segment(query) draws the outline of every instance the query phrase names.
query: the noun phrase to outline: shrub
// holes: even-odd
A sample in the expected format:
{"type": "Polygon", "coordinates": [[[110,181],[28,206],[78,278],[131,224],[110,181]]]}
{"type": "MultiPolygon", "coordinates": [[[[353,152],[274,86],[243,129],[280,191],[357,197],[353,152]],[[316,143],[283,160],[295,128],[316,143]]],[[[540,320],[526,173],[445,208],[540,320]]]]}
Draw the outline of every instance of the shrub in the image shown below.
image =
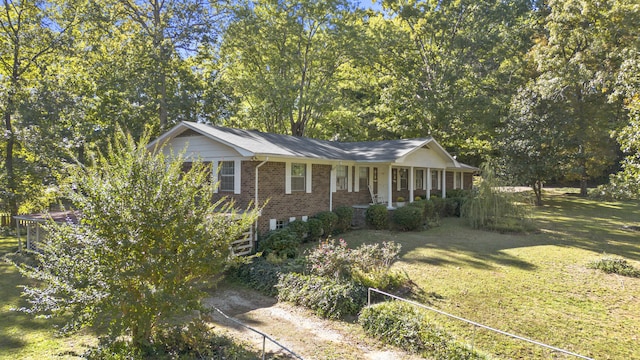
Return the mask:
{"type": "Polygon", "coordinates": [[[308,223],[301,220],[296,220],[292,222],[291,222],[287,225],[287,229],[291,231],[298,238],[300,242],[302,242],[308,237],[309,229],[308,223]]]}
{"type": "Polygon", "coordinates": [[[315,217],[322,222],[322,227],[324,236],[328,237],[328,236],[332,235],[335,229],[336,225],[338,221],[338,216],[334,213],[330,211],[324,211],[316,214],[315,217]]]}
{"type": "Polygon", "coordinates": [[[276,286],[281,275],[286,273],[300,271],[304,270],[304,264],[297,260],[290,259],[279,263],[274,263],[269,261],[263,257],[251,257],[249,258],[238,258],[239,262],[233,265],[227,270],[227,274],[233,279],[253,289],[255,289],[266,295],[271,296],[277,295],[277,290],[276,286]]]}
{"type": "Polygon", "coordinates": [[[414,198],[414,202],[417,202],[422,200],[422,197],[421,196],[417,196],[414,198]]]}
{"type": "Polygon", "coordinates": [[[414,353],[419,354],[424,357],[442,359],[483,359],[481,355],[458,342],[444,330],[429,323],[427,318],[423,311],[417,309],[411,305],[399,302],[387,302],[364,308],[359,316],[358,321],[366,333],[387,343],[414,353]]]}
{"type": "Polygon", "coordinates": [[[397,202],[404,202],[405,200],[405,198],[401,196],[400,196],[397,198],[397,202]]]}
{"type": "Polygon", "coordinates": [[[150,343],[144,349],[134,349],[129,343],[122,341],[104,342],[97,348],[89,350],[83,357],[92,360],[149,359],[198,359],[257,358],[256,354],[236,343],[231,338],[214,334],[204,322],[199,320],[195,320],[185,325],[175,325],[164,328],[154,334],[150,343]]]}
{"type": "Polygon", "coordinates": [[[342,238],[337,244],[332,240],[321,243],[317,248],[310,251],[306,258],[306,265],[308,270],[312,275],[329,277],[346,281],[354,281],[365,286],[375,287],[379,289],[388,290],[394,288],[401,288],[409,282],[408,277],[389,271],[392,264],[398,257],[402,245],[391,242],[383,242],[381,246],[377,244],[368,245],[364,244],[355,249],[349,249],[342,238]]]}
{"type": "Polygon", "coordinates": [[[323,227],[322,223],[323,222],[318,219],[314,218],[310,218],[307,222],[308,226],[308,236],[306,240],[309,241],[314,241],[318,239],[322,236],[323,231],[323,227]]]}
{"type": "Polygon", "coordinates": [[[633,277],[640,277],[640,270],[628,263],[626,259],[621,258],[609,257],[605,257],[601,259],[593,262],[588,265],[589,268],[598,269],[610,274],[612,273],[624,276],[633,277]]]}
{"type": "Polygon", "coordinates": [[[433,203],[433,207],[435,212],[438,216],[438,217],[442,218],[447,216],[446,201],[445,199],[438,197],[431,197],[430,201],[433,203]]]}
{"type": "Polygon", "coordinates": [[[335,228],[336,233],[342,233],[346,232],[351,229],[352,220],[353,220],[354,211],[352,207],[348,206],[340,206],[342,207],[337,207],[334,211],[337,217],[335,228]]]}
{"type": "Polygon", "coordinates": [[[385,205],[380,204],[378,205],[373,205],[367,208],[365,215],[367,225],[372,227],[377,230],[388,229],[388,213],[387,209],[385,205]]]}
{"type": "Polygon", "coordinates": [[[312,274],[319,276],[326,276],[338,279],[350,279],[353,265],[355,259],[351,256],[353,251],[347,247],[346,242],[341,238],[337,244],[333,239],[323,242],[314,249],[310,250],[306,258],[308,269],[312,274]]]}
{"type": "Polygon", "coordinates": [[[497,224],[504,223],[504,218],[509,218],[516,222],[521,221],[523,229],[530,216],[530,204],[526,204],[519,201],[515,194],[498,190],[501,185],[490,167],[485,165],[482,170],[483,172],[483,178],[476,191],[472,193],[462,206],[461,213],[468,221],[473,228],[483,228],[490,229],[497,224]]]}
{"type": "Polygon", "coordinates": [[[367,288],[354,282],[344,281],[340,281],[332,278],[313,275],[306,275],[291,273],[283,276],[278,285],[278,300],[292,302],[298,305],[304,306],[312,310],[318,315],[327,318],[337,319],[350,315],[357,315],[366,303],[367,295],[367,288]]]}
{"type": "Polygon", "coordinates": [[[423,212],[418,208],[414,206],[407,206],[396,209],[393,213],[393,221],[396,228],[401,231],[412,231],[420,229],[423,223],[423,212]]]}
{"type": "Polygon", "coordinates": [[[298,252],[298,247],[300,243],[300,239],[289,229],[286,228],[270,232],[264,240],[260,241],[258,248],[265,256],[270,254],[282,258],[293,258],[297,256],[298,252]]]}

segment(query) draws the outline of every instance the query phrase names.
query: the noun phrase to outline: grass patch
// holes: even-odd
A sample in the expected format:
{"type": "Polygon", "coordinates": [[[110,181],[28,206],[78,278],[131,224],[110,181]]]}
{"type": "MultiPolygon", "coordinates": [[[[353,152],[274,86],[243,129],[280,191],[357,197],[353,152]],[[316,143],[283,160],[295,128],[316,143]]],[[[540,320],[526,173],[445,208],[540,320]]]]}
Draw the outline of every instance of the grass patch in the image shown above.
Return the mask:
{"type": "MultiPolygon", "coordinates": [[[[571,188],[544,193],[545,206],[533,209],[532,220],[539,231],[532,234],[505,234],[471,229],[461,219],[451,218],[443,219],[440,227],[417,233],[397,233],[382,231],[356,231],[343,236],[352,248],[362,243],[393,241],[402,245],[401,258],[392,269],[406,271],[409,276],[425,293],[420,301],[440,309],[484,324],[588,356],[601,359],[640,358],[640,278],[612,277],[602,272],[586,269],[585,264],[605,253],[625,258],[637,268],[640,263],[640,239],[635,232],[626,231],[623,226],[635,223],[640,217],[640,202],[600,202],[572,195],[571,188]]],[[[485,352],[501,358],[551,358],[558,355],[538,347],[513,340],[445,318],[435,314],[432,319],[458,338],[485,352]]]]}
{"type": "MultiPolygon", "coordinates": [[[[21,290],[19,286],[25,284],[27,280],[21,276],[14,266],[4,261],[0,261],[0,359],[52,358],[61,359],[71,359],[83,354],[89,347],[97,344],[97,339],[90,334],[82,333],[67,337],[57,337],[53,326],[63,324],[60,320],[34,318],[33,316],[11,310],[27,305],[20,296],[21,290]]],[[[0,257],[18,250],[17,239],[13,237],[0,237],[0,257]]]]}

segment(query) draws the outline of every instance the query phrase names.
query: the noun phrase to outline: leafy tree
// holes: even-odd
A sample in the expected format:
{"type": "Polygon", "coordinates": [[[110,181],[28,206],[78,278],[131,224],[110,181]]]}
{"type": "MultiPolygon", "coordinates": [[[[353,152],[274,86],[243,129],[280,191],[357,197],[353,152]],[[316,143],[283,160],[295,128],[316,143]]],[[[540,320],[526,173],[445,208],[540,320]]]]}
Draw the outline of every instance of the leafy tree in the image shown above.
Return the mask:
{"type": "Polygon", "coordinates": [[[338,103],[337,84],[339,80],[339,69],[351,60],[350,52],[357,42],[356,34],[351,27],[352,7],[348,0],[317,1],[259,0],[236,7],[235,15],[238,20],[230,26],[225,36],[222,47],[223,61],[226,66],[223,79],[233,91],[231,95],[237,102],[234,114],[228,121],[230,125],[249,127],[277,133],[287,133],[297,136],[305,135],[316,126],[322,126],[322,120],[338,103]]]}
{"type": "Polygon", "coordinates": [[[620,59],[616,58],[614,50],[624,33],[612,23],[616,16],[612,11],[615,1],[602,3],[594,1],[554,1],[548,3],[549,14],[543,19],[543,31],[530,53],[536,64],[536,69],[539,74],[535,80],[537,88],[545,99],[556,102],[571,123],[564,133],[563,148],[570,154],[572,166],[567,169],[566,176],[580,181],[581,194],[586,195],[588,180],[602,176],[605,170],[613,164],[616,159],[616,146],[609,134],[617,127],[620,120],[621,107],[619,102],[611,102],[609,96],[613,87],[613,78],[619,65],[620,59]]]}
{"type": "Polygon", "coordinates": [[[91,167],[76,165],[70,168],[66,194],[79,212],[80,226],[50,224],[49,229],[51,241],[43,245],[42,252],[35,253],[38,263],[36,267],[22,266],[23,274],[40,281],[26,287],[24,293],[30,304],[24,311],[56,316],[69,315],[64,331],[72,331],[85,326],[97,326],[108,331],[108,339],[112,340],[121,336],[129,336],[135,348],[144,350],[155,332],[170,324],[186,319],[196,310],[203,310],[200,300],[207,294],[203,291],[214,282],[229,256],[230,243],[254,223],[255,213],[248,212],[241,216],[235,213],[230,202],[212,200],[214,184],[210,183],[210,169],[198,162],[186,173],[182,172],[183,156],[165,157],[160,152],[152,153],[146,148],[146,136],[139,143],[120,132],[115,137],[105,155],[98,155],[91,167]]]}
{"type": "Polygon", "coordinates": [[[398,136],[409,137],[424,136],[431,133],[463,160],[477,163],[491,151],[490,139],[499,120],[507,111],[511,96],[524,81],[522,56],[530,46],[529,38],[531,31],[526,25],[531,13],[531,1],[384,1],[383,6],[392,16],[386,17],[381,16],[371,22],[379,50],[375,72],[381,80],[379,107],[381,113],[374,121],[378,127],[398,136]]]}
{"type": "Polygon", "coordinates": [[[2,188],[7,189],[1,193],[11,214],[17,214],[19,204],[33,194],[30,188],[36,187],[42,178],[41,172],[32,165],[36,162],[31,158],[38,153],[30,152],[23,147],[25,138],[29,133],[25,128],[35,120],[25,113],[30,107],[25,105],[31,100],[39,83],[39,79],[46,64],[52,61],[54,53],[62,48],[68,41],[67,32],[77,24],[76,11],[76,3],[32,0],[4,0],[0,6],[0,90],[0,110],[2,114],[4,134],[0,139],[4,146],[2,153],[5,174],[3,178],[2,188]]]}
{"type": "Polygon", "coordinates": [[[508,175],[516,184],[525,184],[531,186],[535,193],[537,205],[542,205],[542,185],[546,182],[554,180],[562,176],[570,159],[564,148],[563,140],[570,125],[569,119],[570,115],[554,101],[543,98],[533,87],[529,86],[522,89],[512,102],[510,114],[498,133],[496,150],[501,154],[499,165],[503,173],[508,175]]]}

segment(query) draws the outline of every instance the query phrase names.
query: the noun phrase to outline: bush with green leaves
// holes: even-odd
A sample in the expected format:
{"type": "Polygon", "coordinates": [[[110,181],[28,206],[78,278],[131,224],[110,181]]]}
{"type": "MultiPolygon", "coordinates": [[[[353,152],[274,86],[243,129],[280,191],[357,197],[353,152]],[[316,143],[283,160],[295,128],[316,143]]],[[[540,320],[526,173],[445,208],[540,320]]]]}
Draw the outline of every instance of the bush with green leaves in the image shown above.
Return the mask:
{"type": "Polygon", "coordinates": [[[258,251],[263,253],[264,256],[271,255],[280,258],[295,258],[298,254],[298,250],[301,240],[294,232],[287,228],[275,230],[268,233],[265,238],[260,241],[258,245],[258,251]]]}
{"type": "Polygon", "coordinates": [[[322,236],[323,232],[323,225],[321,220],[315,218],[311,218],[307,220],[308,228],[308,237],[304,240],[309,241],[313,241],[317,240],[322,236]]]}
{"type": "Polygon", "coordinates": [[[83,356],[89,360],[151,359],[243,359],[258,358],[257,354],[237,343],[231,338],[214,334],[205,322],[199,320],[194,320],[185,325],[173,325],[162,329],[155,333],[151,342],[147,348],[142,350],[133,348],[127,342],[120,340],[101,344],[96,348],[91,349],[83,356]]]}
{"type": "Polygon", "coordinates": [[[293,273],[283,275],[277,287],[278,289],[278,297],[279,301],[285,301],[294,303],[308,308],[312,310],[318,315],[327,318],[336,319],[351,315],[357,315],[359,311],[363,308],[367,300],[367,288],[354,282],[336,279],[327,276],[307,275],[293,273]]]}
{"type": "Polygon", "coordinates": [[[423,211],[419,208],[415,206],[404,206],[406,207],[401,207],[393,211],[392,219],[394,224],[395,228],[401,231],[413,231],[421,229],[423,224],[423,211]]]}
{"type": "Polygon", "coordinates": [[[486,358],[465,345],[458,342],[442,328],[438,327],[430,322],[423,311],[406,303],[395,301],[377,304],[364,308],[358,317],[358,321],[368,335],[378,338],[386,343],[420,355],[427,358],[446,359],[481,359],[486,358]]]}
{"type": "Polygon", "coordinates": [[[386,206],[381,204],[377,204],[368,207],[365,214],[365,218],[367,225],[377,230],[388,229],[389,223],[389,218],[388,211],[386,206]]]}
{"type": "Polygon", "coordinates": [[[337,215],[337,219],[335,227],[335,233],[340,234],[349,231],[351,228],[352,221],[353,219],[354,211],[353,207],[347,206],[341,206],[336,208],[333,212],[337,215]]]}
{"type": "Polygon", "coordinates": [[[640,277],[640,270],[631,265],[626,259],[617,257],[605,257],[593,262],[588,265],[589,268],[598,269],[606,273],[611,274],[616,274],[624,276],[633,277],[640,277]]]}
{"type": "Polygon", "coordinates": [[[338,221],[338,216],[334,212],[330,211],[324,211],[316,214],[314,217],[322,222],[323,236],[327,237],[333,234],[336,228],[336,225],[338,221]]]}
{"type": "Polygon", "coordinates": [[[381,244],[364,244],[354,249],[348,248],[346,242],[341,239],[337,243],[333,240],[328,240],[319,244],[316,248],[309,251],[306,257],[306,264],[308,272],[315,275],[356,282],[363,285],[386,290],[403,287],[409,282],[407,276],[390,270],[391,265],[397,259],[402,246],[393,242],[385,242],[381,244]]]}
{"type": "Polygon", "coordinates": [[[39,266],[20,265],[22,274],[34,280],[22,292],[29,304],[23,311],[51,316],[63,316],[67,322],[61,331],[68,332],[89,326],[104,329],[110,341],[127,338],[135,351],[146,349],[159,331],[191,314],[196,310],[204,310],[201,300],[210,295],[205,291],[223,270],[229,256],[230,244],[255,222],[256,214],[252,209],[239,215],[225,199],[213,202],[214,186],[210,181],[210,168],[196,161],[187,172],[182,171],[184,159],[181,154],[166,156],[158,149],[150,152],[147,148],[148,135],[138,143],[120,131],[113,139],[106,154],[98,154],[92,164],[70,166],[63,191],[79,214],[80,226],[48,224],[49,241],[35,255],[39,266]]]}
{"type": "Polygon", "coordinates": [[[489,166],[486,165],[482,167],[482,179],[479,183],[476,191],[472,192],[463,205],[461,211],[462,217],[466,218],[470,225],[474,228],[479,228],[493,230],[497,230],[512,229],[516,230],[523,229],[530,229],[531,227],[528,223],[530,218],[531,206],[530,202],[525,202],[515,194],[501,190],[501,183],[489,166]],[[513,226],[517,224],[520,226],[513,226]]]}
{"type": "Polygon", "coordinates": [[[432,196],[429,200],[433,205],[434,210],[437,215],[439,218],[443,218],[448,216],[446,204],[446,199],[440,198],[442,197],[432,196]]]}
{"type": "Polygon", "coordinates": [[[300,242],[304,242],[307,237],[308,237],[309,233],[309,226],[307,222],[300,220],[296,220],[291,222],[287,225],[287,229],[293,233],[298,238],[300,242]]]}
{"type": "Polygon", "coordinates": [[[241,257],[234,259],[234,263],[226,270],[230,278],[239,282],[268,296],[277,296],[277,290],[276,286],[282,274],[293,272],[302,272],[305,267],[304,261],[300,258],[294,259],[288,259],[277,262],[273,262],[264,257],[253,256],[251,257],[241,257]]]}

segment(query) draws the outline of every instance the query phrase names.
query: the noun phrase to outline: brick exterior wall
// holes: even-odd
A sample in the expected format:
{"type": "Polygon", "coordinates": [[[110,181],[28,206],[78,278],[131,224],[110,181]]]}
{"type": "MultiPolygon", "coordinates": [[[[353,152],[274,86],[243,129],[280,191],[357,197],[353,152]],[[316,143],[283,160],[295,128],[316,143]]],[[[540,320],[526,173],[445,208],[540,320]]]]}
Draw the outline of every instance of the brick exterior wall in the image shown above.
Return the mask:
{"type": "MultiPolygon", "coordinates": [[[[319,212],[329,210],[330,201],[329,196],[331,176],[331,165],[312,164],[312,193],[294,191],[290,194],[285,194],[285,173],[286,167],[284,162],[267,162],[259,168],[259,203],[262,207],[268,201],[267,205],[263,208],[262,215],[258,220],[258,233],[264,233],[269,231],[270,219],[283,220],[287,222],[292,217],[299,219],[303,216],[311,217],[319,212]]],[[[236,194],[229,192],[220,192],[214,196],[215,201],[225,196],[234,200],[238,210],[245,210],[255,200],[255,177],[256,167],[262,161],[241,161],[241,194],[236,194]]],[[[361,188],[358,192],[345,190],[340,190],[333,193],[333,209],[340,206],[366,205],[372,201],[368,188],[361,188]]],[[[397,190],[394,182],[392,193],[394,203],[400,195],[404,197],[406,202],[410,202],[408,189],[397,190]]],[[[472,186],[472,173],[464,173],[464,188],[469,190],[472,186]]],[[[452,188],[453,182],[453,173],[447,172],[447,188],[452,188]]],[[[414,190],[414,196],[426,197],[426,190],[414,190]]],[[[355,183],[358,179],[354,171],[351,175],[352,189],[355,189],[355,183]]],[[[431,193],[436,196],[441,195],[441,190],[435,190],[431,193]]],[[[190,169],[190,164],[185,163],[184,170],[190,169]]]]}

